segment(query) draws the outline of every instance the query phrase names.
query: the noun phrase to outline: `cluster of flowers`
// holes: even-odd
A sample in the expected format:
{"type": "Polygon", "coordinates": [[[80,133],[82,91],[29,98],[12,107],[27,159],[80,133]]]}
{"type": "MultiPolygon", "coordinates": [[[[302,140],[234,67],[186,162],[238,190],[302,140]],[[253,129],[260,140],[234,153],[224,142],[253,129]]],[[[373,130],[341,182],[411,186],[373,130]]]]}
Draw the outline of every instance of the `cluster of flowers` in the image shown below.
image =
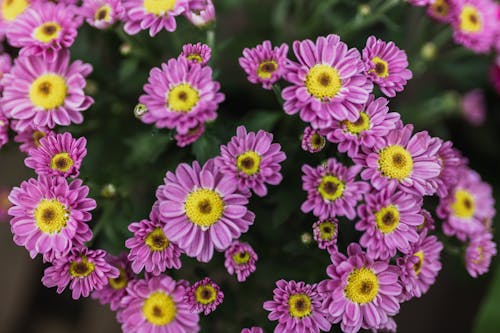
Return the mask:
{"type": "Polygon", "coordinates": [[[302,120],[309,124],[302,138],[302,147],[312,153],[322,150],[327,141],[337,144],[337,151],[348,154],[345,162],[354,166],[345,166],[333,157],[316,167],[303,165],[303,188],[308,194],[301,208],[304,213],[311,212],[319,219],[313,226],[313,233],[319,247],[328,251],[332,264],[325,270],[330,278],[315,284],[281,280],[277,282],[273,300],[264,303],[264,308],[270,311],[269,319],[279,321],[275,332],[310,332],[329,331],[332,324],[340,324],[343,332],[356,332],[362,328],[366,329],[395,331],[396,325],[392,317],[399,312],[400,303],[427,293],[441,268],[440,255],[444,245],[432,233],[435,223],[431,213],[423,208],[424,197],[435,195],[440,199],[436,214],[443,221],[442,228],[445,235],[454,236],[465,245],[465,260],[467,271],[474,277],[487,272],[492,258],[496,253],[496,244],[492,241],[491,222],[495,214],[491,187],[482,181],[479,175],[467,166],[467,161],[451,143],[429,135],[426,131],[413,133],[413,126],[403,124],[398,113],[389,111],[388,99],[372,95],[373,84],[378,85],[382,93],[390,97],[401,91],[411,75],[405,53],[393,44],[370,37],[362,51],[351,49],[334,34],[311,41],[294,41],[293,49],[298,62],[286,58],[286,45],[272,49],[269,42],[244,51],[240,63],[252,82],[261,84],[267,88],[281,78],[290,84],[282,92],[285,113],[299,113],[302,120]],[[340,219],[355,220],[354,228],[362,233],[359,242],[349,244],[346,256],[337,247],[337,235],[341,226],[340,219]]]}

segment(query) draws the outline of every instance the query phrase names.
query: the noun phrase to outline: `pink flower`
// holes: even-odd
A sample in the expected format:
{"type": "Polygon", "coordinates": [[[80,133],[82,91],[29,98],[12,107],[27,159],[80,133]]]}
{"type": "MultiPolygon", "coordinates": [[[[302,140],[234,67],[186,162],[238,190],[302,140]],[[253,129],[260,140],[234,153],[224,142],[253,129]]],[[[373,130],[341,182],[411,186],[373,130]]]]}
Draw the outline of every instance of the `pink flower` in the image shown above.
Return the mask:
{"type": "Polygon", "coordinates": [[[122,5],[121,0],[84,0],[82,5],[80,9],[81,11],[81,15],[85,18],[87,23],[92,26],[99,29],[104,29],[109,27],[117,21],[119,21],[123,19],[125,15],[125,11],[122,5]]]}
{"type": "Polygon", "coordinates": [[[184,147],[193,143],[196,141],[204,134],[205,130],[205,123],[199,123],[194,127],[189,129],[186,134],[176,133],[175,138],[177,146],[182,147],[184,147]]]}
{"type": "Polygon", "coordinates": [[[236,274],[238,282],[244,282],[250,274],[256,270],[256,263],[258,259],[257,255],[251,246],[247,243],[245,243],[235,240],[231,244],[225,251],[225,262],[224,264],[227,270],[230,275],[236,274]]]}
{"type": "Polygon", "coordinates": [[[6,144],[8,143],[9,139],[8,130],[9,132],[9,120],[5,117],[1,111],[0,112],[0,148],[1,148],[6,144]]]}
{"type": "MultiPolygon", "coordinates": [[[[500,56],[497,56],[496,60],[495,61],[492,65],[490,69],[490,79],[498,95],[499,94],[500,96],[500,56]]],[[[499,34],[500,36],[500,31],[499,34]]],[[[500,52],[500,47],[499,50],[500,52]]]]}
{"type": "Polygon", "coordinates": [[[3,53],[1,54],[0,55],[0,92],[3,91],[3,87],[2,80],[1,80],[5,74],[9,73],[12,67],[12,60],[9,54],[7,53],[3,53]]]}
{"type": "Polygon", "coordinates": [[[211,50],[209,46],[205,44],[199,42],[195,44],[185,44],[182,49],[181,56],[185,57],[188,61],[193,63],[197,63],[203,66],[207,65],[207,64],[211,57],[211,50]]]}
{"type": "Polygon", "coordinates": [[[487,272],[488,272],[491,262],[492,257],[497,254],[496,243],[492,240],[493,236],[490,232],[484,232],[473,237],[467,247],[465,256],[466,262],[466,268],[468,272],[471,276],[475,278],[487,272]]]}
{"type": "Polygon", "coordinates": [[[325,138],[320,131],[308,126],[304,130],[303,137],[302,135],[301,145],[302,149],[311,153],[316,153],[322,150],[325,146],[326,142],[325,138]]]}
{"type": "Polygon", "coordinates": [[[313,224],[313,235],[320,249],[331,249],[336,248],[338,231],[338,219],[328,219],[326,220],[322,220],[318,221],[313,224]]]}
{"type": "Polygon", "coordinates": [[[436,187],[438,196],[442,198],[448,195],[448,190],[454,188],[459,179],[458,175],[460,171],[467,163],[467,161],[456,148],[453,147],[453,143],[450,141],[443,142],[440,138],[432,138],[436,142],[433,144],[438,144],[440,147],[437,154],[438,156],[438,161],[441,166],[441,171],[438,177],[432,181],[437,181],[436,187]]]}
{"type": "Polygon", "coordinates": [[[427,10],[427,14],[438,21],[446,23],[450,23],[452,19],[452,7],[454,3],[453,0],[436,0],[428,6],[427,10]]]}
{"type": "Polygon", "coordinates": [[[0,9],[0,38],[3,39],[9,26],[14,23],[17,18],[30,7],[33,1],[25,0],[15,0],[11,1],[2,1],[2,5],[0,9]]]}
{"type": "Polygon", "coordinates": [[[42,127],[34,128],[29,126],[25,129],[17,132],[19,133],[14,137],[14,141],[21,143],[20,148],[19,146],[20,151],[27,153],[32,149],[40,147],[40,139],[48,135],[51,135],[53,132],[46,127],[42,127]]]}
{"type": "Polygon", "coordinates": [[[200,28],[202,28],[214,22],[215,22],[216,16],[215,8],[212,0],[191,0],[190,3],[189,8],[184,12],[184,16],[194,25],[200,28]]]}
{"type": "Polygon", "coordinates": [[[461,105],[462,114],[467,121],[474,126],[480,126],[485,123],[486,115],[486,105],[484,93],[481,89],[474,89],[464,94],[461,105]]]}
{"type": "Polygon", "coordinates": [[[436,0],[407,0],[408,3],[415,6],[425,6],[433,3],[436,0]]]}
{"type": "Polygon", "coordinates": [[[213,311],[223,302],[224,294],[220,289],[220,287],[209,278],[207,277],[202,280],[197,282],[187,289],[185,292],[184,301],[191,307],[191,312],[198,313],[202,312],[207,315],[213,311]]]}
{"type": "Polygon", "coordinates": [[[242,329],[241,333],[264,333],[263,329],[259,327],[252,327],[250,328],[246,328],[242,329]]]}

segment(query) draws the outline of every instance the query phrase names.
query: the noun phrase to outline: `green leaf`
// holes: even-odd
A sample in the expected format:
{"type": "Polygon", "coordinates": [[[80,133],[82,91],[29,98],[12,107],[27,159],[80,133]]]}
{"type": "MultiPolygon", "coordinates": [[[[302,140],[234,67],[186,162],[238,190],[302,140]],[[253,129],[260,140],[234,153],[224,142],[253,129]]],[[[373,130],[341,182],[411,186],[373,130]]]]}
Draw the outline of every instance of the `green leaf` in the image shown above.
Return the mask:
{"type": "Polygon", "coordinates": [[[167,148],[171,141],[170,134],[168,133],[154,133],[148,132],[146,133],[141,133],[125,141],[130,148],[129,152],[126,159],[126,163],[132,166],[137,166],[142,165],[145,163],[151,163],[155,162],[159,155],[167,148]]]}
{"type": "Polygon", "coordinates": [[[199,163],[201,164],[205,163],[208,159],[212,158],[219,154],[219,151],[221,143],[219,139],[213,135],[207,133],[201,137],[195,142],[193,143],[192,147],[192,151],[199,163]]]}
{"type": "Polygon", "coordinates": [[[284,112],[272,110],[255,110],[250,112],[246,114],[242,122],[246,127],[248,131],[257,131],[261,129],[266,131],[270,131],[274,126],[278,120],[282,117],[283,113],[284,112]]]}

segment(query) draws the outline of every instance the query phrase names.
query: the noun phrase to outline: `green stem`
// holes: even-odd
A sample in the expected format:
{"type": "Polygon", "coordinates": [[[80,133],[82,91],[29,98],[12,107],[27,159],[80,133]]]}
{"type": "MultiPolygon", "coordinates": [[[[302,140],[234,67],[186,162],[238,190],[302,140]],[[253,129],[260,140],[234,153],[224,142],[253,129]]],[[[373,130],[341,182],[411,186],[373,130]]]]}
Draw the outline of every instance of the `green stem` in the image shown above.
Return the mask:
{"type": "Polygon", "coordinates": [[[207,31],[207,35],[206,39],[207,41],[207,45],[213,50],[215,46],[216,38],[215,30],[212,28],[208,30],[207,31]]]}
{"type": "Polygon", "coordinates": [[[281,87],[277,84],[273,84],[272,87],[274,93],[280,105],[283,106],[284,102],[283,98],[282,97],[282,92],[281,87]]]}

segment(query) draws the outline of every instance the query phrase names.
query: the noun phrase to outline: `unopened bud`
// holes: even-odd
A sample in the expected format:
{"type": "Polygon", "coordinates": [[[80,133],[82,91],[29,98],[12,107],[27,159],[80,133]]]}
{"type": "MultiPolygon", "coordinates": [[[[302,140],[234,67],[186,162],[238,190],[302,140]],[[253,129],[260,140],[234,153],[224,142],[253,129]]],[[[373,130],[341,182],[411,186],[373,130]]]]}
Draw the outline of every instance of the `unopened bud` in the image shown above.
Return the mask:
{"type": "Polygon", "coordinates": [[[106,198],[112,198],[116,196],[116,191],[117,193],[115,186],[112,184],[105,184],[101,190],[101,195],[106,198]]]}
{"type": "Polygon", "coordinates": [[[363,16],[368,16],[371,12],[371,7],[367,4],[363,4],[358,7],[359,13],[363,16]]]}
{"type": "Polygon", "coordinates": [[[134,109],[134,113],[135,117],[139,119],[145,114],[148,112],[148,109],[144,104],[140,103],[136,105],[134,109]]]}
{"type": "Polygon", "coordinates": [[[312,235],[308,232],[304,232],[301,236],[301,240],[303,244],[307,245],[311,243],[312,241],[312,235]]]}
{"type": "Polygon", "coordinates": [[[122,43],[119,49],[120,53],[125,56],[130,54],[131,50],[132,50],[132,46],[128,43],[122,43]]]}
{"type": "Polygon", "coordinates": [[[436,47],[434,43],[430,42],[426,43],[422,46],[421,53],[422,58],[426,60],[431,60],[435,58],[436,54],[436,47]]]}

